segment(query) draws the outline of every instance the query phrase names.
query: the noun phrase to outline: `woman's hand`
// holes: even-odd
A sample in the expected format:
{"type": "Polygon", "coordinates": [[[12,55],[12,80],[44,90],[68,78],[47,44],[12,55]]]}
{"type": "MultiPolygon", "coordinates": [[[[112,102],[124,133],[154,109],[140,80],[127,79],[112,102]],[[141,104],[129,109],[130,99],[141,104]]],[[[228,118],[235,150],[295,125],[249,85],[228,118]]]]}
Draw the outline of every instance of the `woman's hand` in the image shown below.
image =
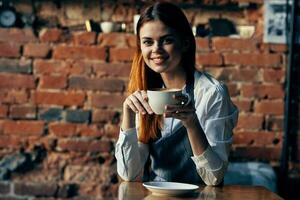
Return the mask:
{"type": "Polygon", "coordinates": [[[140,113],[144,114],[148,113],[149,114],[153,114],[153,112],[148,103],[148,97],[146,91],[142,90],[143,91],[137,91],[130,95],[126,98],[123,104],[123,117],[121,125],[121,129],[124,131],[135,127],[135,113],[140,113]]]}
{"type": "Polygon", "coordinates": [[[126,98],[123,104],[124,112],[132,111],[136,113],[147,114],[153,114],[153,112],[148,103],[148,97],[146,91],[142,90],[138,91],[137,91],[130,95],[126,98]]]}
{"type": "Polygon", "coordinates": [[[195,112],[196,110],[192,101],[191,101],[187,104],[184,102],[188,102],[188,98],[187,96],[183,94],[172,96],[181,103],[177,105],[167,105],[165,109],[164,117],[172,117],[178,119],[180,119],[185,127],[188,128],[191,126],[194,126],[197,122],[198,124],[198,119],[196,114],[195,112]]]}

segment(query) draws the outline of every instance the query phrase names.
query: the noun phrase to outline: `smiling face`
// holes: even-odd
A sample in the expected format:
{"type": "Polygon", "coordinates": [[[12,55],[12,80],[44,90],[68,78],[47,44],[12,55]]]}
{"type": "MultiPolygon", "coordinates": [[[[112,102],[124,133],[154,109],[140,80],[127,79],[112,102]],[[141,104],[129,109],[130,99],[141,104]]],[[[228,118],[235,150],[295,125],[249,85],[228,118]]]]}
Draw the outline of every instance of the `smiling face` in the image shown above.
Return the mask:
{"type": "Polygon", "coordinates": [[[178,72],[184,70],[180,65],[181,60],[182,56],[183,46],[179,36],[175,31],[168,27],[159,20],[155,20],[153,21],[147,22],[141,27],[139,36],[140,38],[140,45],[143,58],[146,64],[154,71],[158,73],[169,73],[169,74],[178,72]]]}

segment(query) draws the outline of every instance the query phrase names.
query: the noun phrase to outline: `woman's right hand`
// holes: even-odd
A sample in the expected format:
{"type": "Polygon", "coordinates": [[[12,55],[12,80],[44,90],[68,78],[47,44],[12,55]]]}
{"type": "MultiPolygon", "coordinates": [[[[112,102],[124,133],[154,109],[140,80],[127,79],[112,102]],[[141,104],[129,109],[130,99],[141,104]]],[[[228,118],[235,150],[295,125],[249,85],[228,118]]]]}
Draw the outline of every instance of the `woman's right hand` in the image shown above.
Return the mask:
{"type": "Polygon", "coordinates": [[[148,103],[148,99],[147,92],[144,90],[138,90],[133,93],[126,98],[123,104],[124,112],[129,112],[131,111],[135,113],[147,114],[153,114],[153,112],[151,108],[148,103]]]}

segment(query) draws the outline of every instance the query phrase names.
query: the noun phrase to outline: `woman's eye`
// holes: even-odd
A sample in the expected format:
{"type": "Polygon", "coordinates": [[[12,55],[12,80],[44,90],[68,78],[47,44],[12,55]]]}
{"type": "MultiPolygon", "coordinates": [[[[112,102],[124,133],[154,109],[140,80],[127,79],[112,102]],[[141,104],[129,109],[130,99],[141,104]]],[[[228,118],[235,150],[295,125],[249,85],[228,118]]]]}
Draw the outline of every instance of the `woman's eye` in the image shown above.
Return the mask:
{"type": "Polygon", "coordinates": [[[165,38],[164,41],[165,44],[170,44],[174,42],[174,39],[172,38],[165,38]]]}
{"type": "Polygon", "coordinates": [[[149,46],[153,44],[153,42],[148,40],[144,40],[146,41],[143,41],[143,44],[147,46],[149,46]]]}

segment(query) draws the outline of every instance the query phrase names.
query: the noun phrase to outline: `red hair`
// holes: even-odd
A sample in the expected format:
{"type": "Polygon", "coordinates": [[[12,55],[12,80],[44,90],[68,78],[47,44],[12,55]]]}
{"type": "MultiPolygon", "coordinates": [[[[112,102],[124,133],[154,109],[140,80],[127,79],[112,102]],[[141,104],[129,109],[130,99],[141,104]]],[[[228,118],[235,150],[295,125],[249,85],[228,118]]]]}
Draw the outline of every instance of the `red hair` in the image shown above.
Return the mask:
{"type": "MultiPolygon", "coordinates": [[[[128,87],[128,92],[131,94],[138,90],[147,90],[148,88],[147,80],[149,80],[150,81],[148,78],[147,69],[144,62],[142,55],[139,50],[137,51],[133,59],[131,72],[130,75],[130,79],[128,87]]],[[[162,117],[158,115],[153,114],[151,115],[148,114],[144,115],[140,114],[139,117],[139,131],[138,138],[140,142],[144,143],[148,143],[149,140],[157,138],[157,134],[159,129],[161,129],[162,117]]],[[[153,77],[151,77],[151,80],[156,79],[153,77]]]]}

